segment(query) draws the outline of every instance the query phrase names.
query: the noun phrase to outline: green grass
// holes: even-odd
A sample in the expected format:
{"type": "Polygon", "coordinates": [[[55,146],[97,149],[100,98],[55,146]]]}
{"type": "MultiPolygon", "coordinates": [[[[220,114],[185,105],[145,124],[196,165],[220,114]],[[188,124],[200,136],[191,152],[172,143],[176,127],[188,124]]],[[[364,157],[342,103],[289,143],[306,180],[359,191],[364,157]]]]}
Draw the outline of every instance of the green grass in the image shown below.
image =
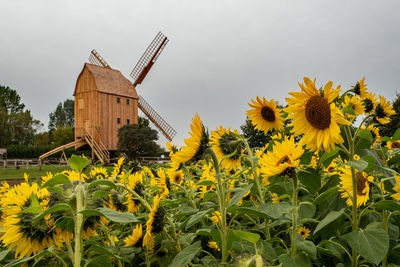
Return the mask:
{"type": "Polygon", "coordinates": [[[3,167],[0,167],[0,180],[17,179],[23,179],[24,177],[24,173],[30,174],[29,175],[29,177],[33,179],[34,178],[40,178],[41,176],[45,176],[47,172],[50,172],[54,174],[62,171],[67,169],[69,170],[71,169],[67,166],[51,165],[44,165],[40,171],[38,166],[32,166],[28,168],[22,166],[18,169],[17,169],[13,166],[9,166],[6,171],[3,167]]]}

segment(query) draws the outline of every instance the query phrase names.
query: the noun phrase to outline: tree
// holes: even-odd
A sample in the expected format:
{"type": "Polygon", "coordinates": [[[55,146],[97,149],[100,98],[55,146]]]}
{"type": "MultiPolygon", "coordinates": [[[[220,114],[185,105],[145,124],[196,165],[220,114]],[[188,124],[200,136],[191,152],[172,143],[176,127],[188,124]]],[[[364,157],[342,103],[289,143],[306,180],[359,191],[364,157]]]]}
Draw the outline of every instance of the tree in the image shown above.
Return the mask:
{"type": "Polygon", "coordinates": [[[74,131],[72,127],[68,125],[66,126],[62,126],[52,131],[52,143],[57,147],[71,142],[74,141],[74,131]]]}
{"type": "Polygon", "coordinates": [[[398,93],[396,94],[397,98],[393,101],[392,106],[396,113],[390,117],[390,123],[381,126],[380,129],[380,134],[383,136],[389,136],[389,137],[393,136],[396,130],[400,128],[400,94],[398,93]]]}
{"type": "Polygon", "coordinates": [[[38,120],[34,120],[29,110],[25,110],[25,105],[21,103],[21,99],[17,92],[8,87],[0,86],[0,147],[16,144],[27,145],[32,145],[34,141],[34,136],[41,124],[38,120]]]}
{"type": "Polygon", "coordinates": [[[251,148],[259,147],[261,148],[263,147],[271,140],[271,136],[270,133],[266,134],[262,131],[258,130],[257,131],[249,120],[246,120],[244,124],[240,126],[240,128],[245,138],[248,138],[248,142],[251,148]]]}
{"type": "Polygon", "coordinates": [[[49,126],[48,126],[50,130],[56,129],[56,128],[68,126],[72,128],[74,127],[74,100],[68,99],[63,102],[64,103],[60,102],[57,107],[55,111],[49,114],[50,119],[49,122],[49,126]]]}
{"type": "Polygon", "coordinates": [[[118,129],[118,151],[121,152],[126,153],[129,159],[137,159],[144,156],[157,156],[162,149],[156,142],[158,139],[158,132],[154,130],[149,127],[149,122],[146,118],[139,117],[138,124],[125,125],[118,129]]]}

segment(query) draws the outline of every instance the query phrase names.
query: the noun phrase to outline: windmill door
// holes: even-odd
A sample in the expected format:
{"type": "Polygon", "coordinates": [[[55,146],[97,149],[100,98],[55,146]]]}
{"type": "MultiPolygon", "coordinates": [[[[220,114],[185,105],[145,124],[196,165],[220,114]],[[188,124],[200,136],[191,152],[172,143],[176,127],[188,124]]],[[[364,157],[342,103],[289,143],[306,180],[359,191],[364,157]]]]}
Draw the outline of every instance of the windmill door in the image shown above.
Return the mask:
{"type": "Polygon", "coordinates": [[[92,136],[93,136],[92,130],[93,130],[91,126],[90,120],[85,120],[84,123],[84,129],[86,132],[88,134],[92,136]]]}

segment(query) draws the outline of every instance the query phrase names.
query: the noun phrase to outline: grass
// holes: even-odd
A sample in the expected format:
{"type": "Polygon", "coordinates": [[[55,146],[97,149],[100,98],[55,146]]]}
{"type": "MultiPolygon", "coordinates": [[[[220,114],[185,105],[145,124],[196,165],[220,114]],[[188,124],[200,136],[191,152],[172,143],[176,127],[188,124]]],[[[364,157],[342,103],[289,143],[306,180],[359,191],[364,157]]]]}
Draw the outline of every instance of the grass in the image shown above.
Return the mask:
{"type": "Polygon", "coordinates": [[[9,166],[6,171],[3,167],[0,167],[0,180],[19,179],[23,179],[24,177],[24,173],[28,173],[30,178],[40,178],[41,176],[45,176],[47,172],[56,173],[60,172],[64,170],[69,170],[71,169],[67,166],[51,165],[44,165],[40,171],[38,166],[30,166],[29,168],[23,167],[22,166],[18,169],[17,169],[13,166],[9,166]]]}

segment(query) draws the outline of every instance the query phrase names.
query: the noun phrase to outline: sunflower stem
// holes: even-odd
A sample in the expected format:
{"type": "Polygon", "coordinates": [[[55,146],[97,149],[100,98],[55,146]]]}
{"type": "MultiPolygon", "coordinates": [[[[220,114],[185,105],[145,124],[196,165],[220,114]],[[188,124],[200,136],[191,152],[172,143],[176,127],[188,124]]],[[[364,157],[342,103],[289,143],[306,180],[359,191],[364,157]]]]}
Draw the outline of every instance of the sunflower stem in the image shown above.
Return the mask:
{"type": "MultiPolygon", "coordinates": [[[[387,233],[388,231],[388,226],[389,222],[390,214],[389,212],[384,210],[383,213],[384,217],[383,215],[383,228],[387,233]]],[[[387,255],[386,255],[382,262],[382,266],[385,267],[387,266],[387,255]]]]}
{"type": "Polygon", "coordinates": [[[119,187],[120,187],[126,190],[133,195],[134,195],[135,198],[139,199],[139,200],[142,204],[143,205],[150,211],[151,211],[151,207],[145,199],[144,199],[137,193],[133,190],[127,186],[121,183],[117,183],[116,186],[119,187]]]}
{"type": "Polygon", "coordinates": [[[353,143],[354,143],[361,128],[365,121],[371,117],[373,116],[369,115],[365,117],[359,125],[356,131],[355,132],[355,133],[352,139],[353,143]]]}
{"type": "Polygon", "coordinates": [[[228,251],[227,243],[228,231],[227,223],[226,218],[226,201],[224,186],[222,182],[221,177],[218,158],[217,157],[215,153],[212,149],[208,149],[207,151],[210,156],[211,156],[213,163],[213,165],[216,171],[217,185],[217,192],[219,205],[219,209],[221,216],[221,222],[220,231],[222,248],[221,249],[222,255],[221,262],[220,264],[224,266],[227,265],[228,251]]]}
{"type": "Polygon", "coordinates": [[[293,186],[292,205],[292,210],[293,208],[292,215],[292,226],[291,245],[291,256],[294,256],[296,253],[295,240],[297,232],[297,212],[298,192],[298,187],[297,174],[294,174],[293,177],[293,186]]]}
{"type": "Polygon", "coordinates": [[[83,221],[83,215],[81,212],[84,208],[84,199],[83,195],[82,178],[81,172],[79,172],[79,183],[77,188],[76,197],[76,204],[75,227],[75,241],[74,262],[74,267],[79,267],[81,266],[82,242],[81,234],[83,221]]]}

